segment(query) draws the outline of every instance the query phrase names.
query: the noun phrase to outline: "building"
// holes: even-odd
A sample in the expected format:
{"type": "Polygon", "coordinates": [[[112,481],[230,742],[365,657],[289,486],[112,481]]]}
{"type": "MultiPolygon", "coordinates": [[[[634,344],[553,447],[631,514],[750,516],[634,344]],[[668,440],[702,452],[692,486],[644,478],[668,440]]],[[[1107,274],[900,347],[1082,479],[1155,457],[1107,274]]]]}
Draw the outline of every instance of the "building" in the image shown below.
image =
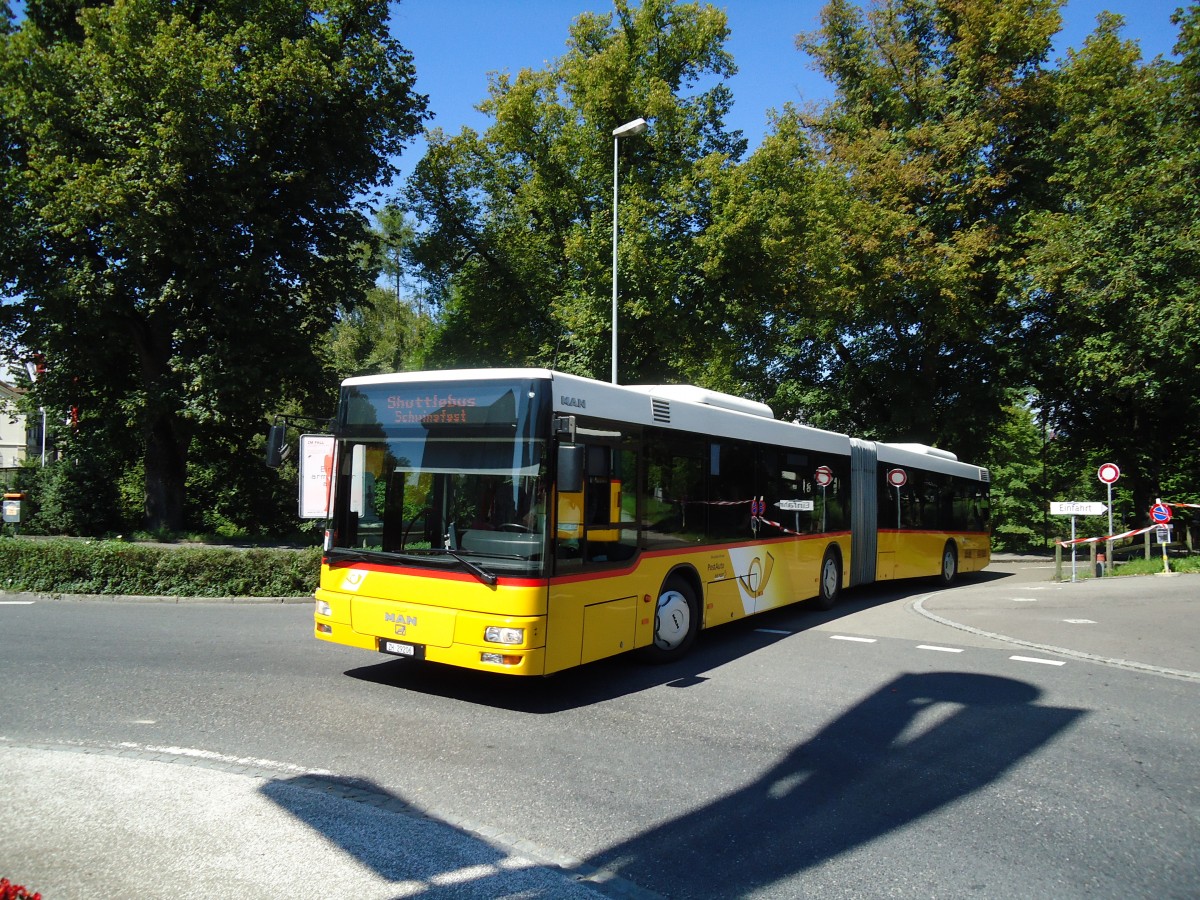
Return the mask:
{"type": "Polygon", "coordinates": [[[16,402],[23,392],[4,381],[0,381],[0,471],[6,476],[19,467],[26,457],[28,435],[25,416],[18,411],[16,402]]]}

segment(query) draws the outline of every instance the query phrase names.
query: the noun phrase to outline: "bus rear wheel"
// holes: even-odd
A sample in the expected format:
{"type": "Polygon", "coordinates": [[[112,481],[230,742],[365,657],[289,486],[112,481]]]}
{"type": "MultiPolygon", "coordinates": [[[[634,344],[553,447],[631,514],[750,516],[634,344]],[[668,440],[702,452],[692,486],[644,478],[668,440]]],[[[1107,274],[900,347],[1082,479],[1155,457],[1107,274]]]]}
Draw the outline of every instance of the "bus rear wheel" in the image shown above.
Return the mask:
{"type": "Polygon", "coordinates": [[[820,609],[825,610],[832,609],[840,597],[842,578],[841,559],[840,554],[831,546],[826,551],[822,561],[819,573],[818,586],[819,592],[813,603],[820,609]]]}
{"type": "Polygon", "coordinates": [[[673,661],[683,656],[690,648],[699,630],[701,614],[699,602],[692,587],[685,579],[678,576],[671,576],[664,582],[656,604],[653,642],[641,651],[643,658],[649,662],[660,663],[673,661]]]}
{"type": "Polygon", "coordinates": [[[956,580],[958,573],[958,562],[957,549],[952,541],[948,541],[944,548],[942,556],[941,569],[938,578],[939,583],[945,586],[949,586],[956,580]]]}

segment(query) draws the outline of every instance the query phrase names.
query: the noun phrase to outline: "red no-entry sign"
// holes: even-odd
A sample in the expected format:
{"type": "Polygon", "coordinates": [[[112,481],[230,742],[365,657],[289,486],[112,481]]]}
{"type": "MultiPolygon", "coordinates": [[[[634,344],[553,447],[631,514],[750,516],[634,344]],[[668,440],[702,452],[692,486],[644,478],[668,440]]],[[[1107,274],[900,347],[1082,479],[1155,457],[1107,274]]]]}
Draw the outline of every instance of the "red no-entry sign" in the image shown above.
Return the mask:
{"type": "Polygon", "coordinates": [[[1110,463],[1106,463],[1101,465],[1098,471],[1098,479],[1103,483],[1110,485],[1115,483],[1120,477],[1120,469],[1116,464],[1110,463]]]}
{"type": "Polygon", "coordinates": [[[907,481],[907,475],[905,470],[898,468],[888,471],[887,478],[890,485],[896,488],[903,487],[907,481]]]}

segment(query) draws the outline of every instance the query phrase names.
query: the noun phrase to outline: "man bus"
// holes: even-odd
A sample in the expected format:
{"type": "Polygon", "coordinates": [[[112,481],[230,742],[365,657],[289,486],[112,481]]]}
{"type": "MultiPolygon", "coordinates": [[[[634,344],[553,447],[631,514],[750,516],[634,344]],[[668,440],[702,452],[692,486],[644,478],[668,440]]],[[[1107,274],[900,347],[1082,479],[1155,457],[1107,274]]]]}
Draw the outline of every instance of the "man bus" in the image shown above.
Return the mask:
{"type": "Polygon", "coordinates": [[[652,660],[668,661],[685,654],[700,630],[805,599],[829,609],[844,588],[889,579],[935,576],[945,583],[989,564],[988,471],[934,448],[869,442],[776,419],[764,404],[689,386],[620,386],[542,369],[480,369],[357,377],[343,382],[335,424],[329,520],[315,614],[317,638],[401,657],[519,675],[545,675],[634,649],[652,660]]]}

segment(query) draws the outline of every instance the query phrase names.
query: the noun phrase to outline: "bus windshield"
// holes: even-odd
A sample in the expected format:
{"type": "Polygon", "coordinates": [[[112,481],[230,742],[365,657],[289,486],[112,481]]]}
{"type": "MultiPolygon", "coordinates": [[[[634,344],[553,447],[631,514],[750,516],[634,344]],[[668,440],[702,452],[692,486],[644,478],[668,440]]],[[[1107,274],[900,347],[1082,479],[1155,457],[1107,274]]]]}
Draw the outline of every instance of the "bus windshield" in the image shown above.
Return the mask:
{"type": "Polygon", "coordinates": [[[337,424],[337,475],[333,484],[332,529],[326,546],[331,561],[351,559],[446,569],[463,569],[492,584],[495,574],[542,575],[546,556],[547,475],[545,426],[548,422],[548,399],[537,382],[495,382],[430,384],[349,384],[343,388],[337,424]]]}

